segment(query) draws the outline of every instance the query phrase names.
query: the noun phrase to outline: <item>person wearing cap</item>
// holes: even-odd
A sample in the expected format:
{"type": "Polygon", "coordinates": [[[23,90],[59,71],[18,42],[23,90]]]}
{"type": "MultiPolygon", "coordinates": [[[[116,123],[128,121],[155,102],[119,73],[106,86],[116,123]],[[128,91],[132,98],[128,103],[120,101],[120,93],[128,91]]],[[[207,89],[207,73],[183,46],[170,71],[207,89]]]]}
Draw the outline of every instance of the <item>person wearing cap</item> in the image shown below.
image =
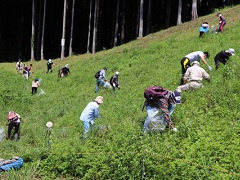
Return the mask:
{"type": "Polygon", "coordinates": [[[14,127],[14,140],[17,141],[19,137],[19,132],[21,119],[20,115],[16,113],[13,111],[9,111],[8,116],[8,131],[6,135],[6,136],[7,141],[10,137],[11,135],[11,131],[13,130],[14,127]],[[10,119],[14,119],[15,120],[10,120],[10,119]]]}
{"type": "Polygon", "coordinates": [[[191,63],[195,61],[201,62],[199,61],[201,61],[207,66],[209,71],[213,70],[212,69],[212,67],[208,65],[207,60],[206,62],[206,58],[209,58],[210,56],[211,55],[207,52],[197,51],[186,55],[183,59],[182,57],[181,63],[182,69],[182,76],[180,85],[184,85],[186,83],[183,78],[188,68],[191,67],[191,63]]]}
{"type": "Polygon", "coordinates": [[[230,56],[234,56],[235,54],[235,52],[233,48],[230,48],[230,49],[219,52],[214,58],[215,63],[216,67],[216,69],[218,69],[220,65],[220,63],[224,64],[225,65],[230,56]]]}
{"type": "Polygon", "coordinates": [[[99,105],[103,103],[103,97],[101,96],[97,96],[95,100],[89,103],[88,104],[82,112],[80,116],[80,119],[83,123],[84,133],[84,137],[86,137],[86,135],[89,131],[91,126],[94,124],[95,120],[95,119],[100,117],[99,110],[99,105]]]}
{"type": "Polygon", "coordinates": [[[217,16],[220,18],[219,23],[219,32],[223,32],[224,31],[223,28],[226,24],[226,20],[223,15],[219,12],[218,14],[217,12],[217,16]]]}
{"type": "Polygon", "coordinates": [[[64,77],[68,75],[70,72],[69,65],[67,64],[61,68],[59,72],[60,73],[60,77],[64,77]]]}
{"type": "Polygon", "coordinates": [[[114,93],[115,89],[115,88],[119,88],[117,89],[120,90],[120,84],[119,86],[118,76],[121,74],[117,71],[114,76],[111,77],[110,82],[111,85],[114,93]]]}
{"type": "Polygon", "coordinates": [[[37,93],[37,89],[40,85],[38,78],[35,78],[33,82],[32,80],[32,90],[31,94],[33,95],[37,93]]]}
{"type": "Polygon", "coordinates": [[[203,86],[202,83],[202,79],[206,79],[206,80],[210,81],[210,77],[208,73],[202,68],[200,67],[200,63],[198,61],[194,61],[192,66],[188,68],[184,76],[184,81],[188,82],[187,83],[183,85],[178,86],[176,90],[176,91],[180,92],[184,90],[194,89],[201,88],[203,86]]]}
{"type": "MultiPolygon", "coordinates": [[[[171,120],[171,116],[174,111],[176,107],[176,104],[181,104],[181,93],[176,91],[175,92],[169,91],[164,96],[164,97],[155,102],[149,102],[145,101],[144,106],[146,107],[147,113],[147,118],[146,118],[144,123],[143,132],[149,132],[149,125],[150,125],[152,120],[158,118],[156,119],[161,120],[161,116],[157,115],[159,114],[159,111],[161,115],[162,114],[164,121],[165,122],[161,122],[159,121],[160,124],[164,126],[167,125],[171,127],[174,132],[177,132],[177,129],[174,124],[171,120]]],[[[159,131],[163,130],[165,129],[162,129],[159,131]]]]}
{"type": "Polygon", "coordinates": [[[52,67],[53,63],[51,59],[49,59],[47,63],[47,69],[46,73],[50,72],[51,74],[52,72],[52,67]]]}
{"type": "Polygon", "coordinates": [[[100,85],[104,86],[104,85],[107,80],[106,76],[106,72],[107,68],[105,66],[104,68],[100,70],[100,74],[98,75],[100,75],[96,80],[96,86],[95,93],[98,92],[99,88],[100,85]]]}
{"type": "Polygon", "coordinates": [[[199,37],[201,37],[205,34],[208,34],[209,32],[209,26],[208,22],[204,22],[203,25],[202,23],[199,29],[199,37]]]}

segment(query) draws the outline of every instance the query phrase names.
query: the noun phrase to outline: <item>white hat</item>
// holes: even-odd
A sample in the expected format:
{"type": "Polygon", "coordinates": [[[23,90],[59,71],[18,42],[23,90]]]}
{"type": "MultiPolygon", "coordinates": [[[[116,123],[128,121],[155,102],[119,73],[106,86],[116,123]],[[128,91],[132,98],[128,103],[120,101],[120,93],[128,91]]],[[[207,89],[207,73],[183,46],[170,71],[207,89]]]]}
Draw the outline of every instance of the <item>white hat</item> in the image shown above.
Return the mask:
{"type": "Polygon", "coordinates": [[[235,54],[235,50],[232,48],[229,49],[224,52],[230,53],[233,57],[235,54]]]}
{"type": "Polygon", "coordinates": [[[195,62],[192,62],[192,64],[196,64],[199,65],[201,64],[197,61],[193,61],[195,62]]]}
{"type": "Polygon", "coordinates": [[[51,62],[51,59],[49,59],[49,62],[51,62]]]}
{"type": "Polygon", "coordinates": [[[102,104],[103,102],[103,97],[101,96],[97,96],[95,100],[97,103],[102,104]]]}
{"type": "Polygon", "coordinates": [[[120,71],[119,73],[118,71],[114,74],[119,75],[120,75],[120,71]]]}
{"type": "Polygon", "coordinates": [[[67,65],[66,63],[65,67],[69,67],[68,63],[67,65]]]}
{"type": "Polygon", "coordinates": [[[46,123],[46,127],[51,128],[53,125],[53,123],[49,121],[49,122],[46,123]]]}

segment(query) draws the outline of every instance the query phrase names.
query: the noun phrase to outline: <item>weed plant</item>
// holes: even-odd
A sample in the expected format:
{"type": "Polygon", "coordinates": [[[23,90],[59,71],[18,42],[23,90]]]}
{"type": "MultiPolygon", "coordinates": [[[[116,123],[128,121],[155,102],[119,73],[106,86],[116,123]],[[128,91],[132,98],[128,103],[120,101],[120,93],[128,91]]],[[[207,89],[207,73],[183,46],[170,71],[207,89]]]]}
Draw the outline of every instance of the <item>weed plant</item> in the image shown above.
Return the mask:
{"type": "MultiPolygon", "coordinates": [[[[239,179],[239,165],[240,106],[239,91],[240,65],[239,61],[240,43],[240,15],[235,13],[240,11],[240,6],[221,10],[227,19],[227,24],[224,33],[208,34],[202,38],[198,37],[198,28],[202,22],[207,21],[212,25],[219,21],[215,14],[202,17],[197,20],[164,30],[118,47],[92,55],[88,54],[53,60],[54,64],[52,74],[45,74],[47,61],[24,62],[28,64],[33,63],[33,72],[27,82],[15,70],[15,63],[2,63],[0,74],[0,107],[1,124],[7,132],[7,112],[12,110],[20,114],[22,118],[20,140],[16,142],[11,140],[0,142],[1,157],[6,159],[17,155],[24,159],[24,166],[18,171],[1,172],[0,179],[239,179]],[[211,82],[203,81],[204,88],[193,91],[182,92],[182,104],[178,105],[172,116],[173,121],[178,129],[177,133],[172,132],[171,129],[166,129],[163,133],[147,134],[142,133],[143,123],[146,117],[146,112],[141,110],[144,102],[143,91],[151,85],[160,85],[170,90],[174,91],[180,83],[181,73],[180,61],[186,54],[198,50],[210,52],[211,56],[207,61],[214,69],[210,72],[211,82]],[[100,107],[101,118],[97,119],[95,127],[90,133],[86,140],[82,140],[83,126],[79,116],[86,105],[98,95],[104,96],[104,102],[100,107]],[[121,74],[119,78],[121,90],[112,93],[111,89],[100,88],[99,92],[95,94],[95,83],[94,73],[106,66],[108,80],[118,70],[121,74]],[[226,66],[220,65],[219,69],[215,71],[214,57],[217,53],[228,48],[235,48],[236,56],[231,57],[226,66]],[[42,95],[31,95],[31,83],[36,77],[42,79],[38,92],[42,89],[46,93],[42,95]],[[71,73],[68,77],[59,78],[56,70],[69,63],[71,73]],[[48,121],[53,122],[50,137],[45,126],[48,121]]],[[[208,69],[202,62],[201,67],[208,69]]]]}

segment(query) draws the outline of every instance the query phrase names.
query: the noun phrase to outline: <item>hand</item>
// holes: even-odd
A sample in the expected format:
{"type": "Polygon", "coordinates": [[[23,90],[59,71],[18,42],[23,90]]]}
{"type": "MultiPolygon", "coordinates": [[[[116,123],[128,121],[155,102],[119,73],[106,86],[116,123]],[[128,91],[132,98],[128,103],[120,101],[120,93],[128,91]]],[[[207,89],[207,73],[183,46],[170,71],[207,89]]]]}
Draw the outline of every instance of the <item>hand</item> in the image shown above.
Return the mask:
{"type": "Polygon", "coordinates": [[[212,69],[212,67],[210,66],[208,66],[208,70],[211,71],[212,69]]]}
{"type": "Polygon", "coordinates": [[[177,128],[173,128],[173,131],[176,132],[177,132],[177,128]]]}

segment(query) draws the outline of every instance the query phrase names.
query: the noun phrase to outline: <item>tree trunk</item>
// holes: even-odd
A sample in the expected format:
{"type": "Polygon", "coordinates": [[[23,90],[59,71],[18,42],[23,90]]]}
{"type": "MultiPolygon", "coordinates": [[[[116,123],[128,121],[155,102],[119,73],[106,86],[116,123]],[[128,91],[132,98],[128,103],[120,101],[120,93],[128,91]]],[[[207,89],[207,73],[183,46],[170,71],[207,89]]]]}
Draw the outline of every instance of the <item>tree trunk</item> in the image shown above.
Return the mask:
{"type": "Polygon", "coordinates": [[[152,0],[149,0],[148,8],[148,12],[147,23],[147,30],[146,34],[148,35],[151,31],[151,8],[152,0]]]}
{"type": "Polygon", "coordinates": [[[68,0],[64,0],[64,5],[63,20],[63,27],[62,32],[61,47],[61,60],[65,59],[64,58],[65,44],[65,33],[66,19],[66,1],[68,0]]]}
{"type": "Polygon", "coordinates": [[[166,15],[166,26],[167,28],[170,27],[171,15],[171,11],[172,7],[171,9],[172,1],[173,0],[169,0],[167,1],[167,5],[166,12],[167,10],[166,15]]]}
{"type": "Polygon", "coordinates": [[[71,27],[70,41],[69,48],[69,56],[72,56],[72,42],[73,32],[74,18],[74,12],[75,4],[75,0],[73,0],[72,7],[72,12],[71,27]]]}
{"type": "Polygon", "coordinates": [[[190,19],[194,20],[198,18],[197,7],[197,0],[192,0],[192,18],[190,19]]]}
{"type": "Polygon", "coordinates": [[[31,60],[32,60],[36,59],[34,57],[34,45],[35,41],[34,43],[35,37],[34,38],[35,24],[35,0],[32,0],[32,29],[31,44],[31,60]]]}
{"type": "Polygon", "coordinates": [[[179,0],[178,3],[178,10],[177,21],[177,25],[181,24],[182,23],[181,19],[182,11],[182,0],[179,0]]]}
{"type": "Polygon", "coordinates": [[[119,1],[121,0],[117,0],[117,6],[116,13],[115,26],[114,41],[114,47],[117,46],[118,36],[118,26],[119,22],[118,24],[119,18],[119,1]]]}
{"type": "Polygon", "coordinates": [[[122,16],[121,31],[121,43],[122,45],[125,41],[125,0],[122,0],[122,16]]]}
{"type": "Polygon", "coordinates": [[[143,36],[143,21],[144,7],[144,0],[140,0],[140,9],[139,13],[140,11],[139,22],[139,33],[138,37],[142,38],[143,36]]]}
{"type": "Polygon", "coordinates": [[[44,60],[44,42],[45,28],[45,23],[46,9],[46,0],[44,0],[44,4],[43,19],[42,30],[41,45],[41,60],[44,60]]]}
{"type": "Polygon", "coordinates": [[[92,5],[93,1],[91,0],[90,1],[90,6],[89,17],[89,21],[88,34],[87,50],[87,53],[89,53],[90,42],[91,28],[91,23],[92,9],[92,5]]]}
{"type": "Polygon", "coordinates": [[[94,19],[94,23],[93,38],[92,49],[92,53],[95,54],[96,52],[97,37],[98,20],[98,12],[99,0],[95,0],[95,6],[94,19]]]}

